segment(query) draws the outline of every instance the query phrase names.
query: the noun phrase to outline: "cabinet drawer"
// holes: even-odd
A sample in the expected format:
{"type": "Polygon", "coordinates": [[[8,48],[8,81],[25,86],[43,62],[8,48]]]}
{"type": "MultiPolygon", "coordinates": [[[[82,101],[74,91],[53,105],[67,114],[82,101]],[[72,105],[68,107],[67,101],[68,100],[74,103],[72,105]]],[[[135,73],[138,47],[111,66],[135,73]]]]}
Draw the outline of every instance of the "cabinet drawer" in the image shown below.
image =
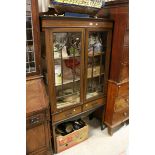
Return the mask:
{"type": "Polygon", "coordinates": [[[124,109],[124,110],[119,112],[115,112],[113,115],[113,119],[112,124],[119,123],[117,122],[122,122],[129,117],[129,109],[128,108],[124,109]]]}
{"type": "Polygon", "coordinates": [[[103,98],[101,99],[99,99],[88,103],[84,104],[83,109],[84,111],[95,108],[97,106],[103,104],[103,100],[104,102],[103,98]]]}
{"type": "Polygon", "coordinates": [[[118,86],[118,91],[117,95],[118,97],[123,96],[128,96],[129,90],[129,86],[128,82],[120,84],[118,86]]]}
{"type": "Polygon", "coordinates": [[[46,114],[44,113],[39,113],[41,114],[36,114],[27,118],[26,119],[26,127],[29,128],[33,127],[34,126],[38,125],[46,120],[46,114]]]}
{"type": "Polygon", "coordinates": [[[123,110],[129,106],[129,100],[127,95],[126,97],[122,97],[118,98],[115,99],[114,110],[114,112],[118,112],[123,110]]]}
{"type": "Polygon", "coordinates": [[[60,113],[55,115],[53,115],[53,121],[56,122],[61,120],[66,119],[75,115],[82,112],[82,111],[81,107],[77,107],[72,109],[71,109],[60,113]]]}

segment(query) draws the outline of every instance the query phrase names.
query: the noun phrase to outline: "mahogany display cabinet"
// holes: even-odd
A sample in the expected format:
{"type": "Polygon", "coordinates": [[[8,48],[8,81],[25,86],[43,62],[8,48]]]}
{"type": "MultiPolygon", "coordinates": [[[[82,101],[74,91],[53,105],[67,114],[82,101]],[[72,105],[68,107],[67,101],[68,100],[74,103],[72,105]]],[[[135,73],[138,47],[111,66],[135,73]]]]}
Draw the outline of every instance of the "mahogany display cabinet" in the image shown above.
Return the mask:
{"type": "Polygon", "coordinates": [[[108,82],[107,104],[106,105],[105,115],[103,115],[104,121],[104,122],[108,127],[108,131],[110,135],[111,135],[125,123],[129,123],[129,15],[128,0],[117,0],[115,1],[107,2],[104,8],[98,13],[98,17],[104,17],[105,15],[108,16],[108,19],[113,19],[114,21],[114,29],[113,34],[112,51],[111,55],[110,72],[110,76],[108,82]]]}
{"type": "Polygon", "coordinates": [[[105,103],[107,88],[107,82],[108,78],[112,36],[113,22],[112,20],[101,19],[87,18],[58,17],[50,16],[45,16],[40,16],[41,20],[41,26],[45,44],[45,54],[43,51],[42,56],[43,60],[42,61],[44,65],[43,71],[46,77],[46,81],[51,108],[52,127],[52,131],[54,146],[54,151],[56,152],[55,128],[57,124],[82,115],[104,105],[105,103]]]}
{"type": "Polygon", "coordinates": [[[29,155],[48,155],[52,154],[51,146],[50,125],[50,120],[49,101],[45,88],[45,86],[43,82],[43,76],[41,76],[40,61],[40,34],[39,21],[38,4],[38,0],[26,0],[26,154],[29,155]]]}

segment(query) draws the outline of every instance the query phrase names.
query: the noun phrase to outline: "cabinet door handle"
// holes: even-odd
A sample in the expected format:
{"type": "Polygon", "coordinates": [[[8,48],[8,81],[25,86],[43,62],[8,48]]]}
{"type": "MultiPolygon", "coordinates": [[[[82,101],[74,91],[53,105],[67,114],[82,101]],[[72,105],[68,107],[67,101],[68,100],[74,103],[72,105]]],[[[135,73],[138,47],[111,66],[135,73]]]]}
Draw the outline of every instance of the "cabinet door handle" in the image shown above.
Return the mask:
{"type": "Polygon", "coordinates": [[[34,117],[30,119],[30,121],[31,125],[36,124],[40,122],[39,117],[34,117]]]}
{"type": "Polygon", "coordinates": [[[125,99],[126,102],[129,102],[129,99],[125,99]]]}

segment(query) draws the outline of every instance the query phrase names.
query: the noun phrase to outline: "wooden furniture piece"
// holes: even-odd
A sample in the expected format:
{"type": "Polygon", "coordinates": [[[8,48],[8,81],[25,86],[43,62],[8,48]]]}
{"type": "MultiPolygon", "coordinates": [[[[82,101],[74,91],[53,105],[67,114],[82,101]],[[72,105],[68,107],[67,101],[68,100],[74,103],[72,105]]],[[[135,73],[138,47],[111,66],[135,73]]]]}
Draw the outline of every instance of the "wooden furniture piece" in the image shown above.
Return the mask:
{"type": "Polygon", "coordinates": [[[38,0],[26,0],[26,75],[29,76],[41,74],[40,63],[40,32],[39,23],[38,6],[38,0]]]}
{"type": "Polygon", "coordinates": [[[101,10],[98,14],[99,17],[104,16],[109,16],[109,18],[114,20],[114,26],[113,37],[112,50],[110,68],[110,75],[108,83],[108,87],[107,102],[106,107],[105,118],[104,122],[108,127],[108,133],[112,135],[115,130],[116,129],[124,122],[129,119],[129,84],[128,80],[129,74],[129,30],[128,5],[128,1],[125,1],[120,0],[112,2],[107,2],[105,8],[101,10]]]}
{"type": "Polygon", "coordinates": [[[113,23],[111,20],[101,19],[61,17],[41,16],[41,25],[43,33],[45,33],[45,42],[46,52],[42,54],[43,61],[47,63],[46,64],[43,71],[47,78],[48,92],[50,101],[52,118],[52,128],[54,147],[54,151],[56,152],[55,127],[60,123],[83,116],[104,105],[105,103],[105,99],[107,86],[107,82],[109,70],[109,66],[111,46],[112,33],[113,23]]]}
{"type": "Polygon", "coordinates": [[[50,125],[49,120],[50,122],[49,102],[45,89],[45,88],[42,77],[36,76],[35,78],[34,76],[30,78],[27,78],[26,85],[26,94],[27,92],[26,99],[26,145],[26,153],[29,155],[51,155],[52,153],[51,146],[50,125]]]}
{"type": "Polygon", "coordinates": [[[49,100],[48,98],[45,90],[45,86],[43,82],[43,77],[41,76],[40,63],[40,35],[38,9],[38,1],[36,0],[27,0],[26,3],[26,81],[26,134],[26,154],[31,155],[48,155],[52,154],[51,145],[50,126],[50,122],[49,100]]]}

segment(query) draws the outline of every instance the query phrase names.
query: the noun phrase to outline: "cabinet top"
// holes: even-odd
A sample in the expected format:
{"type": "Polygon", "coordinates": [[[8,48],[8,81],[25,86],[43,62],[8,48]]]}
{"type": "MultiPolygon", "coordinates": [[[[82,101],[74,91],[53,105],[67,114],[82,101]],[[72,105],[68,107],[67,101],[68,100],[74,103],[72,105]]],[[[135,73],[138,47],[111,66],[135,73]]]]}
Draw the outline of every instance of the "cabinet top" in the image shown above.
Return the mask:
{"type": "Polygon", "coordinates": [[[78,17],[72,17],[58,16],[54,16],[50,15],[52,16],[48,15],[40,15],[41,20],[71,20],[86,21],[99,21],[100,22],[107,21],[111,22],[109,21],[113,21],[113,20],[105,18],[92,18],[78,17]]]}
{"type": "Polygon", "coordinates": [[[67,17],[61,16],[57,17],[53,16],[46,16],[42,15],[40,16],[41,22],[41,27],[44,28],[50,28],[54,27],[61,28],[61,27],[63,28],[67,27],[76,28],[84,28],[91,27],[89,28],[93,27],[96,28],[100,27],[105,28],[112,28],[113,26],[113,20],[104,18],[85,18],[71,17],[67,17]]]}
{"type": "Polygon", "coordinates": [[[45,88],[42,78],[33,78],[26,81],[26,114],[29,115],[32,113],[37,112],[41,110],[47,109],[48,107],[48,101],[49,103],[45,88]]]}

